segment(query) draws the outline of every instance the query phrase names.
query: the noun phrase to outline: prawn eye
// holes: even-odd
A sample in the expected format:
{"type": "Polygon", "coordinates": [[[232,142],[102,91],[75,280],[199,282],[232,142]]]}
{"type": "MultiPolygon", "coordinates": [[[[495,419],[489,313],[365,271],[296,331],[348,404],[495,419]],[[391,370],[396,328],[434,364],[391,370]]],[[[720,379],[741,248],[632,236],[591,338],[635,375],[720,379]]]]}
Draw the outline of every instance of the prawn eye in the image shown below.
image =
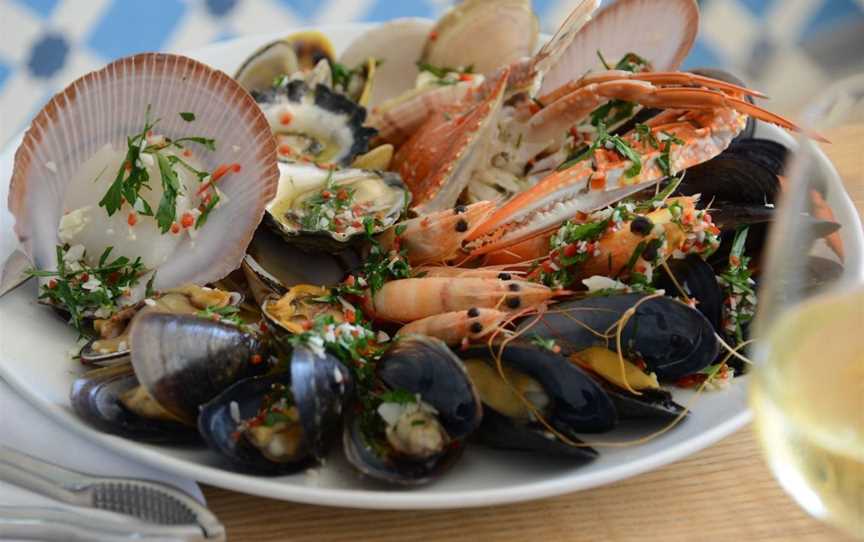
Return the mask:
{"type": "Polygon", "coordinates": [[[509,308],[514,309],[519,308],[521,302],[520,298],[516,296],[514,296],[506,298],[506,303],[509,308]]]}
{"type": "Polygon", "coordinates": [[[511,278],[512,278],[510,273],[502,272],[503,273],[499,273],[498,278],[505,281],[507,280],[511,280],[511,278]]]}
{"type": "Polygon", "coordinates": [[[512,283],[508,285],[508,289],[513,292],[517,292],[521,289],[520,288],[519,284],[513,283],[512,283]]]}
{"type": "Polygon", "coordinates": [[[470,331],[475,334],[480,333],[483,329],[483,325],[479,322],[473,322],[470,327],[470,331]]]}
{"type": "Polygon", "coordinates": [[[468,228],[468,223],[464,219],[460,219],[456,224],[455,228],[458,233],[466,232],[468,228]]]}
{"type": "Polygon", "coordinates": [[[471,307],[467,312],[467,316],[471,318],[475,318],[479,316],[479,309],[475,307],[471,307]]]}

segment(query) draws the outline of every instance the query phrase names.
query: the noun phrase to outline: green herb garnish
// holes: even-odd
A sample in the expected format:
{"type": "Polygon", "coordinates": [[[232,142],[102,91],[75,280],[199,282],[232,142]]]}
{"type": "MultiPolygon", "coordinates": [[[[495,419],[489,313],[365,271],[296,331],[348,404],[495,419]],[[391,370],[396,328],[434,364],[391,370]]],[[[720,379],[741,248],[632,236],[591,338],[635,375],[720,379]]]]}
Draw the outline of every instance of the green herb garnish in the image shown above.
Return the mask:
{"type": "Polygon", "coordinates": [[[69,312],[69,323],[83,336],[90,334],[84,325],[84,318],[96,314],[106,318],[118,309],[118,301],[132,287],[138,284],[138,280],[145,270],[140,258],[131,261],[126,257],[120,256],[109,263],[108,259],[113,247],[107,247],[100,257],[98,265],[93,267],[86,264],[86,253],[79,262],[66,262],[65,257],[69,249],[68,245],[58,245],[56,249],[57,271],[30,269],[27,274],[34,277],[51,278],[48,282],[40,287],[40,298],[64,309],[69,312]]]}
{"type": "Polygon", "coordinates": [[[191,112],[181,112],[179,114],[182,119],[187,122],[191,122],[195,120],[196,118],[195,114],[191,112]]]}

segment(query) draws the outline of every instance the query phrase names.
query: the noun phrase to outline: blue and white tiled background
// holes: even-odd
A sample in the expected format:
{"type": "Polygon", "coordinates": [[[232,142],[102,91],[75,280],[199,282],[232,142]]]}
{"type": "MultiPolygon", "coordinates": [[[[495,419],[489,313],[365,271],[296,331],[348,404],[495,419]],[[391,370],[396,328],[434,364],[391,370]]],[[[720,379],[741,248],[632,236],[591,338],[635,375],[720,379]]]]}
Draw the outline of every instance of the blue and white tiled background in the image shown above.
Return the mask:
{"type": "MultiPolygon", "coordinates": [[[[115,58],[147,50],[181,51],[242,35],[286,31],[294,26],[356,20],[379,21],[402,16],[436,17],[454,0],[0,0],[0,146],[25,127],[51,95],[80,75],[115,58]]],[[[774,98],[773,109],[790,113],[836,78],[864,71],[864,0],[701,0],[702,24],[699,39],[686,65],[725,66],[774,98]]],[[[554,30],[569,10],[574,0],[534,0],[534,7],[547,31],[554,30]]]]}

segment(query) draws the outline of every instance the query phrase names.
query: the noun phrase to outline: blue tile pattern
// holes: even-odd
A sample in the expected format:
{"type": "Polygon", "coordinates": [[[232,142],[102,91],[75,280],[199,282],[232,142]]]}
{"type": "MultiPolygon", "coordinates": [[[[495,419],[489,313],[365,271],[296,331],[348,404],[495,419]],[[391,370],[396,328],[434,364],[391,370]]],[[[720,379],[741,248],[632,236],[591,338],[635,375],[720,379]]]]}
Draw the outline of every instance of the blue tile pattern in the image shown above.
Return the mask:
{"type": "Polygon", "coordinates": [[[55,75],[63,66],[66,60],[69,50],[69,45],[66,39],[63,35],[55,33],[49,33],[40,38],[32,47],[30,51],[30,57],[27,63],[28,70],[34,77],[45,78],[49,78],[55,75]]]}
{"type": "Polygon", "coordinates": [[[159,0],[156,4],[143,3],[132,0],[115,0],[99,23],[93,30],[87,42],[90,47],[108,58],[116,58],[144,51],[162,49],[167,39],[180,20],[186,8],[184,4],[178,0],[159,0]]]}
{"type": "MultiPolygon", "coordinates": [[[[115,58],[141,51],[190,48],[261,31],[257,22],[265,18],[303,25],[321,23],[324,15],[376,22],[402,16],[435,17],[455,0],[159,0],[148,2],[135,0],[0,0],[0,119],[0,145],[27,124],[35,111],[55,92],[76,77],[115,58]]],[[[717,66],[731,70],[774,96],[797,92],[804,97],[835,76],[827,70],[855,62],[864,72],[864,0],[809,0],[800,3],[787,0],[700,0],[703,29],[684,67],[717,66]],[[829,51],[831,62],[813,56],[819,47],[806,48],[808,43],[843,28],[843,35],[857,41],[829,51]],[[730,45],[728,35],[745,36],[730,45]],[[780,18],[789,26],[778,28],[780,18]],[[857,25],[859,32],[848,32],[857,25]]],[[[554,31],[560,18],[576,0],[532,0],[545,32],[554,31]]]]}
{"type": "Polygon", "coordinates": [[[33,10],[35,13],[44,18],[49,18],[58,3],[58,0],[18,0],[18,2],[33,10]]]}

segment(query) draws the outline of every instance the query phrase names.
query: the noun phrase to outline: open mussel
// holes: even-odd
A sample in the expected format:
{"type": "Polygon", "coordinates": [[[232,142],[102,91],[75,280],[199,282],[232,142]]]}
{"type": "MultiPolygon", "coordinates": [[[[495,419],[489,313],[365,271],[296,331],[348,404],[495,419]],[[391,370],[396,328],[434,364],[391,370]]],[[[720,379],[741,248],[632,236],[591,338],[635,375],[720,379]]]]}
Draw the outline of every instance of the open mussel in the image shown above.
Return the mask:
{"type": "Polygon", "coordinates": [[[478,438],[488,445],[504,449],[527,450],[566,455],[587,461],[596,457],[596,451],[586,446],[579,446],[578,433],[592,433],[608,431],[618,422],[614,406],[602,388],[580,368],[560,355],[532,344],[514,341],[504,346],[476,346],[460,352],[472,381],[479,391],[486,414],[478,438]],[[552,428],[554,432],[541,422],[541,418],[552,428]]]}
{"type": "Polygon", "coordinates": [[[128,362],[130,347],[129,335],[130,323],[136,315],[151,312],[194,315],[211,311],[214,315],[226,307],[239,305],[243,299],[240,294],[213,288],[206,288],[193,285],[187,285],[182,287],[171,289],[131,306],[122,309],[106,319],[98,319],[94,321],[94,328],[100,336],[89,341],[83,346],[79,354],[82,363],[89,365],[105,365],[128,362]]]}
{"type": "Polygon", "coordinates": [[[88,371],[73,382],[70,399],[73,410],[86,421],[103,431],[146,442],[189,442],[198,440],[198,436],[193,427],[186,424],[161,408],[141,387],[130,364],[125,362],[88,371]]]}
{"type": "Polygon", "coordinates": [[[593,296],[560,304],[537,319],[528,319],[519,326],[519,332],[556,341],[565,357],[592,346],[615,347],[618,324],[622,322],[620,344],[627,358],[637,357],[645,362],[648,369],[662,380],[672,380],[700,371],[714,362],[719,352],[719,345],[712,325],[700,312],[677,300],[667,297],[654,297],[646,299],[644,294],[633,293],[604,296],[593,296]]]}
{"type": "Polygon", "coordinates": [[[362,238],[367,233],[379,233],[397,222],[407,207],[410,200],[410,193],[398,175],[394,173],[354,169],[333,171],[304,166],[285,166],[283,172],[276,197],[267,209],[267,218],[272,227],[288,241],[308,250],[336,252],[345,251],[351,241],[362,238]]]}
{"type": "Polygon", "coordinates": [[[352,374],[331,354],[317,355],[309,349],[297,347],[288,355],[290,361],[287,371],[271,375],[248,378],[236,383],[202,407],[198,420],[199,431],[209,447],[226,459],[235,469],[245,472],[274,475],[292,472],[311,466],[323,458],[340,433],[342,411],[352,391],[352,374]]]}
{"type": "Polygon", "coordinates": [[[334,58],[333,47],[329,40],[321,32],[309,31],[296,33],[282,39],[276,40],[264,45],[247,58],[234,75],[234,79],[249,91],[265,91],[272,87],[275,79],[281,76],[289,76],[301,71],[310,71],[323,59],[330,61],[334,58]]]}
{"type": "Polygon", "coordinates": [[[604,390],[614,404],[619,420],[640,419],[669,420],[678,416],[686,409],[673,400],[670,392],[662,388],[653,373],[647,373],[631,361],[621,358],[618,353],[603,347],[593,346],[569,356],[570,361],[584,368],[604,390]]]}
{"type": "Polygon", "coordinates": [[[464,440],[479,426],[482,416],[481,402],[461,362],[442,341],[423,336],[413,335],[396,340],[377,364],[376,377],[386,390],[360,401],[361,409],[347,420],[343,437],[344,450],[348,461],[362,473],[374,479],[401,485],[419,485],[431,482],[450,468],[462,453],[464,440]]]}
{"type": "Polygon", "coordinates": [[[162,408],[187,424],[195,425],[199,407],[242,378],[259,373],[266,369],[267,354],[259,338],[230,324],[193,316],[156,313],[141,314],[133,321],[130,336],[132,350],[131,359],[137,378],[148,393],[162,408]]]}
{"type": "Polygon", "coordinates": [[[664,290],[666,295],[677,298],[687,298],[696,300],[695,308],[704,315],[716,330],[720,331],[722,312],[723,294],[718,284],[714,268],[699,256],[692,254],[682,259],[669,259],[665,267],[658,271],[654,286],[664,290]]]}

